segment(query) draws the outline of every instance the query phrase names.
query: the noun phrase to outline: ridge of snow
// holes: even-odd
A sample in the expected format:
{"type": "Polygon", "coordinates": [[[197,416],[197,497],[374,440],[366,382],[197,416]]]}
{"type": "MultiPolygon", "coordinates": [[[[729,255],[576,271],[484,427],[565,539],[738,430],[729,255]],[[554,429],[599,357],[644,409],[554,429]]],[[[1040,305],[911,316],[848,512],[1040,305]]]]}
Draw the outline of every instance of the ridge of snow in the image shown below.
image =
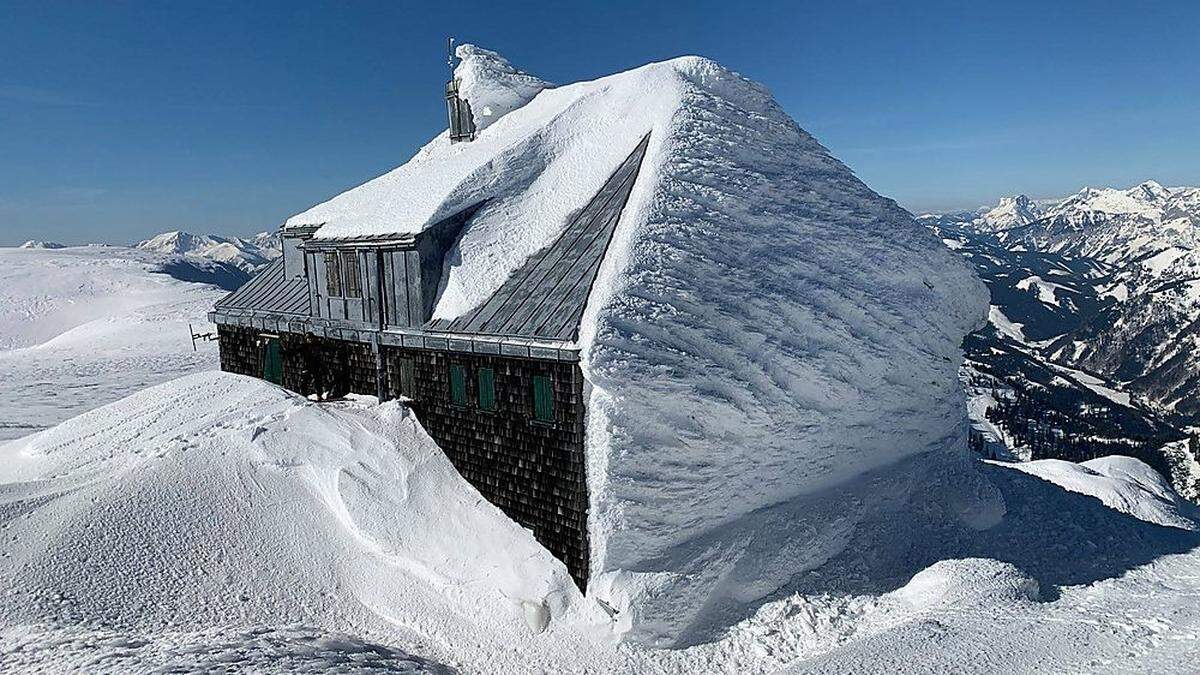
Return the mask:
{"type": "Polygon", "coordinates": [[[471,44],[463,44],[456,47],[455,54],[460,60],[454,71],[454,76],[459,82],[459,96],[470,103],[477,132],[483,130],[508,113],[527,104],[542,90],[553,85],[537,77],[519,70],[497,52],[481,48],[471,44]]]}
{"type": "Polygon", "coordinates": [[[576,633],[559,632],[558,640],[579,641],[578,623],[591,620],[565,566],[463,480],[406,408],[399,403],[319,405],[258,379],[210,371],[159,385],[20,440],[0,445],[2,505],[37,504],[23,519],[5,519],[5,549],[0,564],[4,579],[21,578],[0,603],[0,626],[77,621],[127,632],[202,631],[216,625],[231,630],[301,624],[334,631],[352,624],[360,631],[418,636],[435,629],[445,639],[480,643],[479,658],[536,639],[525,619],[525,603],[544,605],[560,627],[576,625],[576,633]]]}
{"type": "Polygon", "coordinates": [[[1045,479],[1073,492],[1094,496],[1109,507],[1151,523],[1188,530],[1200,529],[1197,519],[1200,514],[1200,509],[1181,498],[1158,472],[1137,459],[1121,456],[1109,456],[1078,463],[1052,459],[1033,460],[1009,465],[1015,469],[1045,479]]]}
{"type": "MultiPolygon", "coordinates": [[[[1146,183],[1126,190],[1086,187],[1046,211],[1046,215],[1050,218],[1080,213],[1101,213],[1111,215],[1122,215],[1133,214],[1151,216],[1161,212],[1160,201],[1161,194],[1146,183]]],[[[1158,190],[1164,190],[1159,185],[1158,190]]]]}

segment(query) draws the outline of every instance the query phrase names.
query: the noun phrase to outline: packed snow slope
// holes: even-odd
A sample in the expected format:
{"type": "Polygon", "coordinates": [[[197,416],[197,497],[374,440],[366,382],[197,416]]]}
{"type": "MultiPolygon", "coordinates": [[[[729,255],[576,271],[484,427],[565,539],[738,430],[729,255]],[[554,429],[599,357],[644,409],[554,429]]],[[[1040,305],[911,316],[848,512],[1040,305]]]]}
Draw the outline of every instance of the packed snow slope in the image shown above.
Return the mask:
{"type": "MultiPolygon", "coordinates": [[[[1078,465],[1039,461],[1020,467],[978,462],[950,450],[915,456],[773,512],[778,531],[819,530],[836,521],[836,536],[788,543],[809,569],[736,620],[711,607],[711,632],[678,650],[615,642],[624,621],[577,592],[563,565],[466,484],[401,403],[364,399],[318,404],[259,380],[214,371],[159,385],[0,448],[0,671],[225,672],[231,664],[255,672],[367,672],[566,673],[971,672],[1188,672],[1200,650],[1200,539],[1193,514],[1146,467],[1124,457],[1078,465]]],[[[762,552],[782,543],[768,531],[741,544],[762,552]]],[[[761,592],[754,578],[736,578],[735,590],[751,595],[761,592]]]]}
{"type": "MultiPolygon", "coordinates": [[[[197,332],[214,331],[204,315],[225,292],[213,285],[184,282],[169,275],[167,266],[183,263],[173,256],[120,247],[92,246],[55,249],[0,248],[0,439],[19,437],[179,375],[218,367],[216,342],[198,342],[194,352],[188,331],[190,323],[197,332]]],[[[187,267],[203,279],[204,268],[187,267]]]]}
{"type": "MultiPolygon", "coordinates": [[[[588,448],[594,572],[614,574],[595,586],[621,609],[663,594],[642,584],[691,585],[688,599],[669,607],[639,609],[639,621],[671,634],[690,622],[732,564],[755,564],[723,549],[755,528],[753,513],[916,453],[963,441],[963,397],[956,379],[962,337],[986,315],[986,292],[965,265],[893,202],[874,193],[786,115],[766,89],[702,57],[683,57],[592,81],[544,89],[524,105],[489,123],[474,142],[451,144],[441,134],[404,166],[288,220],[288,225],[323,224],[316,238],[414,232],[483,201],[449,255],[434,316],[452,319],[486,300],[528,256],[549,244],[647,132],[651,138],[642,169],[590,298],[580,338],[585,376],[590,383],[588,448]],[[719,532],[704,572],[690,569],[696,558],[676,559],[677,546],[719,532]]],[[[493,53],[460,47],[462,94],[476,111],[486,107],[511,68],[493,53]]],[[[775,583],[783,584],[795,568],[765,560],[775,583]]]]}

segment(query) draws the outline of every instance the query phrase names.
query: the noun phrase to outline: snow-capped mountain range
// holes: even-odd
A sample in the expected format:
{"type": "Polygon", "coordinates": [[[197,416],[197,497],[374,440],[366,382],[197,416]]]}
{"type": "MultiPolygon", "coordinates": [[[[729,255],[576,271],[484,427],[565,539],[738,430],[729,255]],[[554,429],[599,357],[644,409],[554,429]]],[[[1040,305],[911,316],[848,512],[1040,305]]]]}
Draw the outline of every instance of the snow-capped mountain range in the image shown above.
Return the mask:
{"type": "Polygon", "coordinates": [[[920,216],[922,221],[938,230],[946,243],[971,259],[993,293],[992,324],[1042,359],[1102,376],[1114,387],[1186,427],[1200,424],[1200,187],[1165,187],[1153,180],[1125,189],[1087,187],[1062,200],[1033,200],[1023,195],[1002,199],[998,205],[971,212],[920,216]]]}
{"type": "Polygon", "coordinates": [[[195,234],[184,231],[171,231],[162,233],[137,244],[135,248],[171,255],[181,255],[192,258],[199,258],[231,265],[251,274],[279,256],[282,250],[278,232],[263,232],[248,238],[228,237],[205,234],[195,234]]]}
{"type": "Polygon", "coordinates": [[[181,280],[214,285],[227,290],[234,290],[250,279],[256,272],[281,255],[281,244],[278,232],[265,232],[246,238],[191,233],[184,231],[169,231],[129,246],[104,244],[66,245],[56,242],[30,240],[20,245],[17,249],[42,250],[110,249],[112,257],[120,257],[131,251],[140,255],[159,272],[181,280]]]}
{"type": "Polygon", "coordinates": [[[1034,249],[1071,255],[1092,257],[1119,267],[1143,255],[1155,255],[1171,248],[1194,251],[1200,243],[1200,188],[1192,187],[1167,188],[1151,180],[1125,190],[1087,187],[1062,200],[1033,200],[1024,195],[1003,198],[995,207],[980,210],[967,223],[973,231],[996,234],[1003,242],[1021,242],[1034,249]]]}
{"type": "Polygon", "coordinates": [[[28,240],[19,246],[18,248],[27,249],[51,249],[49,250],[65,248],[65,245],[57,242],[36,240],[28,240]]]}

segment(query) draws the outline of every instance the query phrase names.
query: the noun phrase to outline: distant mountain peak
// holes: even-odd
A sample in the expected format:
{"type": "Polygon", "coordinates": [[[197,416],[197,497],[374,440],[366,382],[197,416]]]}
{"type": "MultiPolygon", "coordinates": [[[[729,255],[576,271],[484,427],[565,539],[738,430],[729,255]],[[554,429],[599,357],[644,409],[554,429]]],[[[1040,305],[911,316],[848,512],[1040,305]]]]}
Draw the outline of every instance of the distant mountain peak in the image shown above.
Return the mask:
{"type": "Polygon", "coordinates": [[[251,238],[229,237],[205,234],[197,234],[181,230],[163,232],[137,244],[135,248],[164,254],[206,259],[235,266],[251,274],[280,255],[280,242],[277,233],[261,233],[251,238]]]}
{"type": "Polygon", "coordinates": [[[983,212],[974,222],[975,229],[982,231],[995,231],[1025,225],[1041,218],[1041,209],[1034,201],[1024,194],[1002,197],[997,205],[983,212]]]}
{"type": "Polygon", "coordinates": [[[1130,189],[1124,193],[1135,199],[1156,203],[1164,201],[1172,196],[1172,191],[1153,180],[1148,180],[1130,189]]]}

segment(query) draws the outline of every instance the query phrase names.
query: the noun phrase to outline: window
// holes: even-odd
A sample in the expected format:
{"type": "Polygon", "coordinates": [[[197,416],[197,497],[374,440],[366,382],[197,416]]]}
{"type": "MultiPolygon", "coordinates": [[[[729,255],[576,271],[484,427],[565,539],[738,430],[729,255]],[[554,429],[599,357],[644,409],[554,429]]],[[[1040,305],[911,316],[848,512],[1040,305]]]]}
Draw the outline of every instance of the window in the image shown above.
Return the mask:
{"type": "Polygon", "coordinates": [[[534,405],[534,415],[536,420],[543,422],[552,422],[554,418],[552,379],[548,376],[534,376],[533,381],[534,405]]]}
{"type": "Polygon", "coordinates": [[[398,384],[399,390],[399,394],[408,398],[416,400],[416,392],[414,368],[414,361],[410,358],[403,358],[399,360],[399,379],[398,384]]]}
{"type": "Polygon", "coordinates": [[[354,298],[361,298],[361,285],[357,253],[356,251],[343,251],[341,257],[344,276],[345,297],[354,298]]]}
{"type": "Polygon", "coordinates": [[[453,364],[450,367],[450,387],[452,404],[460,406],[466,406],[468,402],[466,384],[466,369],[463,365],[453,364]]]}
{"type": "Polygon", "coordinates": [[[482,367],[478,369],[478,393],[479,409],[486,411],[492,411],[496,410],[495,388],[495,380],[493,368],[482,367]]]}
{"type": "Polygon", "coordinates": [[[324,256],[327,282],[327,294],[331,297],[342,297],[342,290],[340,272],[339,255],[335,252],[325,252],[324,256]]]}

